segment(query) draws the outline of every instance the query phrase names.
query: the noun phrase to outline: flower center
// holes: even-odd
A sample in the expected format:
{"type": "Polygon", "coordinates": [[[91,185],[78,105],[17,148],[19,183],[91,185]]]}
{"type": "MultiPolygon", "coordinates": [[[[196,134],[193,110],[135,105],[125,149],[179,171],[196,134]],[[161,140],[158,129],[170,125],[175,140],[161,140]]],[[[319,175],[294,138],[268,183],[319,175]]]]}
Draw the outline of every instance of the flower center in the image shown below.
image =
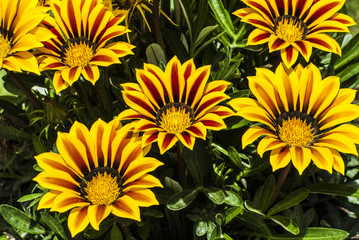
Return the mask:
{"type": "Polygon", "coordinates": [[[275,19],[275,23],[274,28],[275,34],[281,39],[287,42],[291,43],[305,38],[307,34],[308,30],[306,25],[301,19],[294,16],[286,15],[282,16],[280,16],[275,19]]]}
{"type": "Polygon", "coordinates": [[[0,58],[5,58],[10,50],[11,50],[11,44],[9,40],[7,39],[11,39],[11,38],[13,34],[9,31],[0,27],[0,58]]]}
{"type": "Polygon", "coordinates": [[[158,111],[156,118],[156,124],[170,134],[174,134],[181,133],[191,126],[194,121],[194,114],[192,109],[188,105],[183,103],[176,102],[174,103],[168,103],[158,111]]]}
{"type": "Polygon", "coordinates": [[[89,173],[82,181],[80,185],[81,189],[81,195],[90,202],[94,205],[110,205],[116,201],[120,196],[123,187],[122,184],[121,177],[117,170],[107,167],[98,167],[89,173]]]}
{"type": "Polygon", "coordinates": [[[78,38],[71,39],[67,42],[69,43],[64,44],[61,49],[61,60],[69,66],[72,67],[82,67],[87,66],[93,57],[95,53],[95,44],[89,42],[86,38],[82,37],[78,38]]]}
{"type": "Polygon", "coordinates": [[[276,120],[277,124],[277,134],[279,138],[290,146],[302,147],[311,145],[316,139],[315,135],[318,131],[318,125],[315,119],[303,113],[294,111],[295,112],[288,112],[284,113],[276,120]]]}

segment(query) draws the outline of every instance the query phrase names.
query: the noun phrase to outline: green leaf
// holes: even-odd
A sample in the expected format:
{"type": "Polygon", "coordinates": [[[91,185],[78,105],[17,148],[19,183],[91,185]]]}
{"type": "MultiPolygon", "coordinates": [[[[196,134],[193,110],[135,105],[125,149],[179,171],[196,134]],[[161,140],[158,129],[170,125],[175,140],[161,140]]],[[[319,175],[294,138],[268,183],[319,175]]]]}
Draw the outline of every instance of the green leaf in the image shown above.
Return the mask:
{"type": "Polygon", "coordinates": [[[267,210],[270,204],[274,188],[275,183],[275,179],[272,173],[271,175],[269,175],[265,182],[260,188],[254,198],[253,205],[254,208],[257,209],[262,210],[260,211],[264,213],[267,210]]]}
{"type": "Polygon", "coordinates": [[[155,43],[153,43],[149,45],[146,50],[146,55],[148,63],[154,64],[154,65],[158,66],[160,62],[165,63],[166,63],[166,59],[165,54],[162,48],[159,44],[155,43]]]}
{"type": "Polygon", "coordinates": [[[227,209],[225,213],[226,217],[226,221],[225,224],[226,224],[232,221],[237,215],[242,214],[244,210],[244,206],[240,206],[238,207],[232,207],[227,209]]]}
{"type": "Polygon", "coordinates": [[[174,193],[179,193],[183,191],[183,190],[180,184],[176,181],[168,177],[165,177],[165,186],[171,188],[176,192],[174,193]]]}
{"type": "Polygon", "coordinates": [[[213,31],[217,28],[218,28],[218,25],[213,25],[215,26],[209,26],[202,29],[202,31],[201,31],[196,39],[194,44],[194,48],[198,48],[196,47],[199,46],[207,36],[207,35],[213,31]]]}
{"type": "Polygon", "coordinates": [[[212,187],[208,187],[206,188],[202,188],[201,191],[205,193],[208,198],[214,203],[218,205],[220,205],[224,203],[225,199],[225,195],[222,190],[212,187]]]}
{"type": "Polygon", "coordinates": [[[223,5],[222,0],[208,0],[210,6],[214,14],[216,19],[220,25],[227,33],[232,39],[236,37],[235,36],[234,27],[231,19],[229,14],[223,5]]]}
{"type": "Polygon", "coordinates": [[[41,225],[37,223],[27,215],[23,212],[16,208],[9,205],[8,205],[2,204],[4,205],[0,205],[0,212],[4,219],[13,227],[24,232],[32,234],[45,234],[45,230],[41,225]]]}
{"type": "Polygon", "coordinates": [[[208,229],[208,226],[206,221],[197,221],[194,226],[195,232],[197,236],[202,236],[206,234],[208,229]]]}
{"type": "Polygon", "coordinates": [[[349,235],[346,231],[338,229],[328,228],[313,227],[311,228],[307,228],[305,232],[304,233],[297,236],[290,236],[286,235],[280,236],[282,235],[276,236],[271,236],[270,239],[275,240],[344,240],[349,235]]]}
{"type": "Polygon", "coordinates": [[[270,209],[268,210],[267,215],[273,215],[284,210],[285,210],[298,204],[305,199],[306,199],[309,194],[310,191],[309,190],[305,188],[301,188],[291,193],[282,200],[276,204],[270,209]]]}
{"type": "Polygon", "coordinates": [[[344,69],[336,74],[340,79],[341,83],[345,82],[346,81],[359,74],[359,62],[354,62],[354,63],[349,65],[344,69]]]}
{"type": "Polygon", "coordinates": [[[96,230],[91,227],[86,228],[84,235],[86,239],[94,239],[98,238],[102,236],[109,231],[111,227],[112,227],[114,223],[114,219],[108,218],[106,219],[100,223],[99,230],[99,231],[96,230]]]}
{"type": "Polygon", "coordinates": [[[247,200],[244,203],[244,205],[249,212],[250,210],[250,212],[258,214],[262,216],[265,216],[262,210],[255,207],[253,203],[251,201],[247,200]]]}
{"type": "Polygon", "coordinates": [[[36,193],[32,194],[29,194],[19,198],[17,201],[18,202],[25,202],[33,200],[42,196],[44,194],[40,193],[36,193]]]}
{"type": "Polygon", "coordinates": [[[30,140],[32,139],[32,135],[30,134],[13,127],[9,126],[1,125],[0,123],[0,139],[15,140],[30,140]]]}
{"type": "Polygon", "coordinates": [[[67,240],[67,236],[66,235],[63,227],[60,221],[49,214],[45,212],[41,212],[41,216],[44,221],[49,228],[56,234],[58,235],[63,239],[67,240]]]}
{"type": "Polygon", "coordinates": [[[317,193],[330,195],[339,196],[350,197],[359,198],[359,189],[347,185],[341,184],[321,183],[323,184],[313,184],[305,187],[310,190],[310,193],[317,193]]]}
{"type": "Polygon", "coordinates": [[[241,159],[241,158],[238,152],[234,147],[230,146],[228,150],[228,155],[231,161],[241,170],[243,170],[243,165],[241,159]]]}
{"type": "Polygon", "coordinates": [[[33,144],[35,149],[37,153],[38,154],[42,154],[40,153],[46,152],[47,149],[46,148],[42,140],[38,137],[34,135],[32,137],[33,144]]]}
{"type": "Polygon", "coordinates": [[[277,216],[272,216],[268,218],[270,219],[281,226],[286,230],[291,233],[295,235],[299,234],[300,230],[296,223],[290,219],[284,216],[276,215],[277,216]]]}
{"type": "Polygon", "coordinates": [[[236,193],[232,191],[228,190],[224,190],[225,198],[225,203],[231,206],[239,206],[243,203],[243,199],[236,193]]]}
{"type": "Polygon", "coordinates": [[[343,48],[342,53],[342,57],[338,58],[336,61],[334,65],[334,69],[337,70],[342,67],[351,62],[356,58],[359,57],[359,34],[358,32],[343,48]]]}
{"type": "Polygon", "coordinates": [[[110,234],[110,238],[113,239],[119,240],[123,240],[123,236],[122,233],[116,223],[114,223],[113,227],[111,229],[110,234]]]}
{"type": "Polygon", "coordinates": [[[178,211],[185,208],[190,204],[191,204],[197,195],[198,193],[198,188],[194,189],[188,189],[174,195],[168,199],[167,204],[166,204],[168,209],[175,211],[178,211]]]}

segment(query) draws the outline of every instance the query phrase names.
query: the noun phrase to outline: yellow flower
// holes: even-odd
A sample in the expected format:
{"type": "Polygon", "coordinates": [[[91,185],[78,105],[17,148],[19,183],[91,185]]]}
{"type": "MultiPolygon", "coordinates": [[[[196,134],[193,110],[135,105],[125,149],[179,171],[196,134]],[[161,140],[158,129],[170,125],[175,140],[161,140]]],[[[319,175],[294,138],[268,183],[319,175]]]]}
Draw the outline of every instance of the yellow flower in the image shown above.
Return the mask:
{"type": "Polygon", "coordinates": [[[35,157],[39,165],[44,171],[34,178],[41,186],[52,190],[43,196],[39,203],[38,209],[51,208],[51,211],[64,212],[71,210],[68,219],[68,226],[72,236],[84,230],[89,223],[94,229],[99,230],[99,224],[111,213],[119,217],[128,218],[140,221],[140,207],[147,207],[153,205],[158,205],[155,195],[147,188],[162,187],[160,181],[148,173],[163,164],[157,160],[144,156],[150,148],[143,149],[141,145],[141,137],[131,131],[128,126],[122,127],[119,121],[115,119],[108,124],[99,119],[92,126],[89,131],[82,123],[75,122],[68,133],[59,133],[56,144],[59,153],[50,152],[41,154],[35,157]]]}
{"type": "Polygon", "coordinates": [[[223,118],[230,116],[232,112],[229,108],[217,105],[221,102],[229,98],[224,92],[230,83],[225,81],[218,80],[207,83],[210,72],[210,66],[206,66],[196,69],[192,59],[186,62],[182,66],[176,56],[167,65],[165,72],[154,65],[150,64],[145,64],[143,70],[137,69],[136,74],[137,80],[139,84],[133,83],[122,84],[124,100],[131,109],[123,111],[119,116],[120,120],[131,119],[137,119],[134,124],[136,131],[143,131],[143,147],[157,140],[161,155],[172,147],[178,140],[190,149],[193,149],[196,136],[205,140],[207,129],[216,130],[226,128],[223,118]]]}
{"type": "Polygon", "coordinates": [[[37,6],[38,0],[1,0],[0,3],[0,60],[0,69],[5,69],[18,72],[27,71],[40,75],[38,67],[38,63],[34,55],[28,51],[42,46],[44,45],[39,41],[46,40],[54,36],[45,29],[38,26],[39,24],[47,14],[41,9],[43,8],[37,6]]]}
{"type": "Polygon", "coordinates": [[[320,72],[316,66],[311,64],[304,68],[299,64],[296,69],[286,69],[282,63],[274,73],[268,69],[260,68],[256,69],[256,76],[248,77],[249,87],[257,100],[249,98],[241,98],[233,99],[229,103],[237,112],[236,114],[249,120],[258,122],[266,126],[252,126],[242,137],[242,144],[243,148],[261,136],[266,135],[258,144],[257,151],[261,157],[265,151],[271,151],[270,162],[274,171],[287,165],[291,162],[301,175],[312,159],[316,166],[331,173],[333,168],[344,175],[344,163],[339,152],[358,155],[355,144],[359,144],[359,127],[346,123],[359,117],[359,106],[351,104],[355,97],[356,91],[351,89],[340,89],[339,77],[331,76],[322,80],[320,72]]]}
{"type": "Polygon", "coordinates": [[[40,62],[40,70],[56,70],[53,77],[53,83],[57,93],[71,85],[78,80],[81,74],[87,80],[94,84],[99,78],[100,74],[98,66],[102,66],[106,67],[116,63],[120,63],[119,58],[132,53],[131,49],[135,47],[125,42],[116,42],[105,44],[110,40],[127,32],[127,27],[117,25],[123,21],[124,16],[115,17],[102,3],[100,0],[61,0],[63,1],[52,0],[50,3],[54,18],[49,16],[42,21],[43,25],[56,35],[56,38],[43,42],[45,47],[39,49],[38,58],[40,62]]]}
{"type": "Polygon", "coordinates": [[[313,47],[317,48],[321,50],[335,53],[341,55],[341,49],[337,42],[325,32],[349,32],[348,26],[356,25],[353,19],[346,15],[341,13],[336,13],[341,9],[346,0],[275,0],[241,0],[250,7],[237,10],[233,14],[241,18],[241,21],[249,23],[257,27],[249,34],[247,45],[256,45],[268,42],[269,52],[281,50],[281,57],[286,66],[289,68],[296,62],[299,51],[308,63],[313,47]]]}

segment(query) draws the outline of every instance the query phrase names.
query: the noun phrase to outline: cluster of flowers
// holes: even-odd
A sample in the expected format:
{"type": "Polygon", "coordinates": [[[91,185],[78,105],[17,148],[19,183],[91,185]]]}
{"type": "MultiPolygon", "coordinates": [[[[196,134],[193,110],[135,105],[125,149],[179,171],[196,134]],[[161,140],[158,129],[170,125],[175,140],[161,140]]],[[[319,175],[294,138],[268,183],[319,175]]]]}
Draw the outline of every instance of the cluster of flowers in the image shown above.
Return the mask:
{"type": "MultiPolygon", "coordinates": [[[[359,106],[352,104],[356,91],[349,89],[340,89],[339,77],[332,76],[322,79],[320,71],[313,63],[304,68],[299,64],[292,70],[300,52],[308,62],[313,48],[340,54],[341,49],[337,42],[324,32],[349,32],[347,27],[354,24],[351,18],[339,12],[346,0],[242,0],[250,7],[237,10],[234,14],[257,28],[248,37],[248,45],[268,43],[270,52],[280,50],[283,61],[274,72],[264,68],[256,68],[256,76],[248,77],[249,87],[257,100],[250,98],[231,99],[226,106],[218,104],[230,98],[225,92],[230,82],[218,80],[207,83],[211,71],[210,66],[196,68],[192,59],[182,64],[176,57],[169,61],[164,72],[153,64],[145,64],[143,69],[136,69],[137,83],[122,84],[124,99],[129,108],[107,124],[99,118],[90,129],[76,121],[67,134],[59,132],[56,144],[59,153],[47,152],[35,157],[39,165],[44,171],[34,178],[41,186],[51,190],[44,195],[37,209],[48,208],[52,211],[65,212],[71,210],[68,220],[68,226],[73,236],[85,229],[89,224],[98,231],[100,222],[111,214],[140,221],[140,208],[158,204],[155,196],[149,188],[162,186],[159,180],[148,173],[163,164],[156,159],[144,156],[149,152],[152,143],[157,142],[162,155],[178,142],[192,150],[197,138],[205,139],[207,130],[220,130],[226,128],[223,118],[235,115],[260,123],[250,128],[242,137],[243,148],[263,135],[256,150],[260,156],[270,150],[270,161],[273,171],[286,166],[291,162],[301,175],[312,160],[316,166],[331,173],[333,168],[344,175],[344,162],[339,152],[358,155],[355,144],[359,144],[359,128],[347,123],[359,117],[359,106]],[[123,127],[120,120],[134,120],[123,127]]],[[[134,46],[128,43],[119,41],[108,41],[128,32],[128,28],[119,24],[128,17],[128,11],[121,9],[114,11],[108,1],[96,0],[51,0],[45,7],[36,0],[2,0],[0,4],[0,67],[12,71],[29,71],[37,74],[46,70],[54,70],[53,84],[57,94],[75,83],[81,76],[94,84],[100,77],[99,66],[104,67],[120,62],[118,58],[131,54],[134,46]]],[[[132,7],[139,1],[121,1],[132,7]]]]}

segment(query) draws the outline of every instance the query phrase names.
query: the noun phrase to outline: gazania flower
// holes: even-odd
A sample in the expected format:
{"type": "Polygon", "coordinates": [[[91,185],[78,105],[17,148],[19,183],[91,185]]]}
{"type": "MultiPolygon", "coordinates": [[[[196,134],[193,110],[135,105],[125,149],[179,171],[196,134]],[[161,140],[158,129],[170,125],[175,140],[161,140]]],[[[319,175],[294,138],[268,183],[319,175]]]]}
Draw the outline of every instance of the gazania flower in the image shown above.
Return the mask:
{"type": "Polygon", "coordinates": [[[218,80],[207,83],[210,72],[210,66],[206,66],[196,69],[192,59],[186,62],[182,66],[176,56],[167,65],[165,73],[159,68],[151,64],[145,64],[143,70],[137,69],[136,74],[137,80],[139,84],[133,83],[122,84],[124,100],[131,109],[123,111],[119,116],[120,120],[131,119],[139,119],[134,122],[135,131],[143,131],[143,147],[151,143],[157,141],[161,154],[171,148],[178,140],[184,144],[188,148],[193,149],[196,137],[205,139],[207,129],[216,130],[226,128],[223,118],[232,115],[232,111],[226,107],[217,105],[222,101],[229,98],[224,92],[230,83],[225,81],[218,80]]]}
{"type": "Polygon", "coordinates": [[[267,69],[257,68],[256,76],[248,77],[249,87],[257,100],[249,98],[241,98],[233,99],[229,103],[237,112],[236,114],[249,120],[261,123],[263,127],[259,125],[250,128],[242,137],[242,144],[243,148],[261,136],[266,136],[258,143],[257,152],[261,157],[265,151],[270,151],[270,162],[274,171],[287,165],[291,162],[301,175],[312,159],[316,166],[331,173],[333,168],[344,175],[344,163],[339,152],[358,155],[355,143],[359,144],[359,127],[346,123],[359,117],[359,106],[350,103],[355,99],[356,91],[351,89],[340,89],[339,77],[331,76],[322,80],[319,69],[311,63],[305,69],[299,64],[295,70],[286,70],[282,63],[274,73],[267,69]]]}
{"type": "Polygon", "coordinates": [[[145,156],[149,149],[143,149],[141,145],[141,138],[131,132],[128,126],[122,127],[119,121],[115,119],[107,124],[100,119],[92,125],[90,131],[81,123],[75,122],[68,133],[59,133],[56,144],[59,153],[50,152],[41,154],[35,157],[39,165],[44,171],[34,178],[41,186],[52,190],[43,196],[39,203],[38,209],[51,208],[51,211],[64,212],[71,210],[68,217],[68,226],[72,236],[84,230],[90,224],[94,229],[99,230],[99,224],[111,213],[116,216],[140,221],[140,207],[147,207],[153,205],[158,205],[155,195],[147,188],[162,187],[160,181],[148,173],[163,164],[157,160],[145,156]]]}
{"type": "Polygon", "coordinates": [[[53,83],[57,93],[71,85],[78,80],[81,74],[87,80],[94,84],[99,78],[100,73],[98,66],[108,66],[116,63],[120,63],[119,58],[133,53],[131,50],[134,46],[124,42],[115,42],[105,45],[109,40],[115,37],[122,35],[128,31],[126,27],[117,25],[124,20],[124,15],[115,17],[99,0],[64,0],[60,1],[54,0],[50,4],[54,18],[50,16],[44,19],[42,23],[56,35],[56,38],[43,42],[45,47],[39,49],[38,58],[40,62],[40,70],[56,70],[53,77],[53,83]]]}
{"type": "Polygon", "coordinates": [[[51,32],[47,32],[46,29],[38,27],[39,24],[47,14],[43,12],[41,7],[37,7],[38,0],[1,0],[0,5],[1,12],[0,17],[0,69],[5,69],[18,72],[25,71],[34,72],[32,73],[40,74],[37,61],[34,55],[28,51],[43,46],[40,40],[47,40],[53,36],[51,32]]]}
{"type": "Polygon", "coordinates": [[[356,25],[353,19],[346,15],[341,13],[336,13],[341,9],[346,0],[292,0],[294,1],[282,0],[275,1],[267,0],[241,0],[250,7],[237,10],[233,13],[244,22],[250,23],[257,28],[249,34],[247,45],[256,45],[268,42],[270,52],[280,50],[282,59],[285,64],[288,68],[296,62],[299,51],[308,62],[312,53],[312,48],[314,47],[324,51],[332,52],[341,55],[341,49],[337,42],[325,32],[349,32],[348,26],[356,25]]]}

